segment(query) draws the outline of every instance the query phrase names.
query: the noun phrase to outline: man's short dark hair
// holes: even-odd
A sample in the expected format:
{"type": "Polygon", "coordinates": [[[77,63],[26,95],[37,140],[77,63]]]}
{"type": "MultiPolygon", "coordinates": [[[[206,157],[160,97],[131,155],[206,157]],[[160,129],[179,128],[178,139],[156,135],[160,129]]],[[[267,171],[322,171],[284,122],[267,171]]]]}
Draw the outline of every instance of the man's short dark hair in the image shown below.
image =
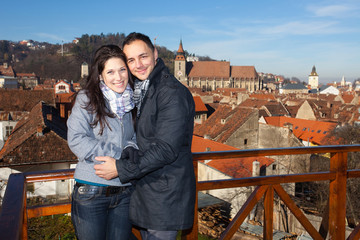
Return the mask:
{"type": "Polygon", "coordinates": [[[150,39],[147,35],[142,34],[142,33],[133,32],[128,35],[127,36],[124,40],[122,44],[122,49],[124,49],[124,46],[127,45],[131,44],[132,42],[136,40],[140,40],[146,43],[147,47],[148,46],[153,52],[155,48],[150,39]]]}

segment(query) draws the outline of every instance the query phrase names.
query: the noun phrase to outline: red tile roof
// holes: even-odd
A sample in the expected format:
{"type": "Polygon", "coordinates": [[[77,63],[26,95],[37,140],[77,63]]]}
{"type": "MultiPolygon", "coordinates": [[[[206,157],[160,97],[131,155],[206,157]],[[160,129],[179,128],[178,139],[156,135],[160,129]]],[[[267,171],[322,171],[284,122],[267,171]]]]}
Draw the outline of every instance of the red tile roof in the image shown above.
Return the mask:
{"type": "Polygon", "coordinates": [[[250,93],[249,98],[252,98],[260,100],[276,100],[275,96],[273,95],[275,94],[268,94],[258,93],[254,93],[256,94],[251,94],[250,93]]]}
{"type": "Polygon", "coordinates": [[[258,78],[258,75],[254,66],[231,66],[231,77],[236,78],[244,79],[246,78],[250,79],[253,78],[258,78]]]}
{"type": "Polygon", "coordinates": [[[188,75],[189,78],[196,77],[200,77],[207,78],[205,77],[212,78],[221,78],[228,79],[230,76],[230,62],[220,61],[199,61],[191,63],[193,64],[193,65],[188,75]]]}
{"type": "Polygon", "coordinates": [[[224,144],[208,139],[194,135],[193,136],[191,152],[198,152],[217,151],[223,151],[238,150],[240,149],[224,144]]]}
{"type": "Polygon", "coordinates": [[[283,116],[279,116],[275,117],[265,117],[265,120],[268,124],[280,127],[284,127],[287,124],[292,124],[293,134],[298,138],[305,141],[309,141],[317,145],[322,145],[326,142],[326,138],[329,134],[337,125],[336,123],[316,121],[300,119],[295,118],[291,118],[283,116]]]}
{"type": "Polygon", "coordinates": [[[225,105],[220,105],[216,110],[203,124],[195,126],[194,130],[194,134],[198,136],[202,136],[209,135],[211,139],[216,139],[216,141],[223,143],[248,119],[251,115],[257,111],[250,108],[245,108],[237,107],[233,109],[229,106],[225,105]]]}
{"type": "Polygon", "coordinates": [[[353,94],[342,94],[341,96],[345,103],[351,103],[355,97],[353,94]]]}
{"type": "Polygon", "coordinates": [[[0,165],[4,166],[15,165],[24,165],[44,163],[65,162],[74,162],[77,158],[70,150],[67,143],[67,131],[66,124],[62,122],[56,109],[48,105],[43,102],[39,102],[30,112],[28,116],[23,117],[17,124],[11,134],[8,138],[0,152],[0,165]]]}
{"type": "Polygon", "coordinates": [[[56,103],[72,103],[74,99],[75,95],[74,97],[75,93],[73,92],[69,92],[71,93],[63,93],[55,94],[56,96],[56,103]]]}
{"type": "Polygon", "coordinates": [[[247,89],[241,88],[218,88],[210,93],[214,94],[217,93],[222,95],[223,96],[236,96],[237,93],[246,93],[247,91],[247,89]]]}
{"type": "Polygon", "coordinates": [[[17,75],[16,73],[17,77],[22,77],[20,78],[27,77],[36,77],[36,74],[34,73],[17,73],[17,75]]]}
{"type": "MultiPolygon", "coordinates": [[[[239,158],[225,159],[213,160],[207,163],[207,165],[220,171],[221,172],[234,178],[248,177],[252,176],[252,165],[253,161],[260,161],[260,167],[267,167],[275,161],[273,159],[265,157],[250,157],[248,158],[239,158]]],[[[192,147],[192,152],[222,151],[240,150],[236,148],[231,146],[230,146],[214,141],[197,136],[193,136],[192,147]]]]}
{"type": "Polygon", "coordinates": [[[274,102],[269,101],[266,99],[258,99],[248,98],[239,105],[239,106],[244,107],[248,107],[260,109],[262,106],[273,103],[275,104],[279,104],[277,102],[273,101],[274,102]]]}
{"type": "Polygon", "coordinates": [[[201,99],[200,96],[193,96],[193,97],[195,104],[195,112],[206,112],[208,111],[205,105],[201,99]]]}
{"type": "Polygon", "coordinates": [[[206,164],[234,178],[238,178],[251,177],[252,175],[252,165],[254,161],[256,161],[260,162],[260,168],[268,167],[270,165],[274,162],[274,159],[269,158],[265,157],[250,157],[246,158],[240,158],[230,159],[218,160],[214,160],[206,164]]]}
{"type": "Polygon", "coordinates": [[[55,95],[53,90],[6,90],[0,89],[0,110],[5,111],[30,111],[35,105],[41,101],[43,101],[48,104],[55,106],[55,95]]]}
{"type": "Polygon", "coordinates": [[[15,77],[15,73],[12,67],[10,66],[4,67],[4,65],[0,65],[0,75],[2,75],[10,77],[15,77]]]}
{"type": "Polygon", "coordinates": [[[16,121],[20,120],[21,118],[28,114],[28,112],[20,111],[1,111],[0,114],[0,121],[7,121],[11,120],[16,121]]]}

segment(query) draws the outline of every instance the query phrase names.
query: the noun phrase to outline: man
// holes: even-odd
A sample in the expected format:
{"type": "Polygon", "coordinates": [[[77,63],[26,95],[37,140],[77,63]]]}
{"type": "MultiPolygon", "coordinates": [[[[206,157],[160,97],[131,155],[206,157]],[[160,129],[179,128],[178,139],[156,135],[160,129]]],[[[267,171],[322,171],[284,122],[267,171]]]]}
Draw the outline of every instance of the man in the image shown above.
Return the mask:
{"type": "Polygon", "coordinates": [[[133,223],[141,228],[142,239],[175,239],[178,230],[191,228],[193,223],[195,196],[195,179],[192,159],[191,146],[194,121],[195,107],[192,95],[174,76],[170,74],[163,61],[158,58],[158,54],[149,37],[139,33],[131,33],[124,39],[123,50],[127,58],[128,66],[135,79],[134,99],[138,110],[136,123],[137,141],[139,149],[139,153],[133,148],[126,148],[122,155],[127,157],[117,161],[108,157],[97,157],[96,159],[105,163],[95,166],[96,173],[103,178],[109,179],[119,176],[122,183],[137,181],[130,203],[130,218],[133,223]]]}

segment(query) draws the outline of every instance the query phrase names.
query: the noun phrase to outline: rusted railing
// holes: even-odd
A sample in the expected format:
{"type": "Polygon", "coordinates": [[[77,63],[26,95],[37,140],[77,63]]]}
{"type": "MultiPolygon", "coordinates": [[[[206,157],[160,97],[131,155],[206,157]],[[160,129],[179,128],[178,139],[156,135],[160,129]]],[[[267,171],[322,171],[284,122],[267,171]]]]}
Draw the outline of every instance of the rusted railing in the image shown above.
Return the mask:
{"type": "MultiPolygon", "coordinates": [[[[360,178],[360,169],[347,170],[347,153],[360,151],[360,145],[344,145],[338,146],[307,147],[245,150],[221,152],[215,152],[193,153],[195,172],[197,176],[199,160],[218,160],[232,158],[310,154],[322,154],[327,153],[331,154],[329,171],[310,173],[245,178],[197,182],[197,191],[230,188],[257,186],[253,192],[223,233],[220,239],[231,239],[257,202],[264,196],[264,230],[263,235],[264,239],[272,239],[273,233],[273,211],[274,191],[279,196],[313,239],[326,239],[328,234],[330,239],[345,240],[346,214],[346,186],[348,178],[360,178]],[[323,218],[323,222],[320,230],[315,229],[303,213],[293,201],[280,184],[313,181],[330,181],[329,190],[328,217],[323,218]]],[[[0,217],[0,239],[27,239],[27,219],[35,217],[57,214],[70,213],[70,203],[45,206],[26,207],[26,183],[32,182],[71,179],[73,175],[73,170],[59,170],[44,172],[10,174],[0,217]]],[[[183,232],[183,239],[198,239],[198,216],[196,210],[193,229],[183,232]]],[[[360,225],[358,225],[349,236],[348,240],[360,239],[360,225]]]]}

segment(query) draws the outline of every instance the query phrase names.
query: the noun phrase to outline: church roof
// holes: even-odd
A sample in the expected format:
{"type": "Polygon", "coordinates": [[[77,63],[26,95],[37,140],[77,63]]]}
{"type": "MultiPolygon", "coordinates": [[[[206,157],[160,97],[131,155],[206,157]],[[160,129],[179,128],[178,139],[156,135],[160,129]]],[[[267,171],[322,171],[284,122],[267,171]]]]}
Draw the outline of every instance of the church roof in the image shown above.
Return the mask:
{"type": "Polygon", "coordinates": [[[258,76],[257,72],[256,71],[254,66],[231,66],[231,77],[236,78],[257,78],[258,76]]]}
{"type": "Polygon", "coordinates": [[[175,60],[180,61],[185,61],[185,53],[183,49],[182,42],[182,40],[180,40],[179,48],[176,55],[175,60]]]}
{"type": "Polygon", "coordinates": [[[183,47],[182,44],[182,40],[180,40],[179,48],[177,52],[178,53],[184,53],[183,47]]]}
{"type": "Polygon", "coordinates": [[[312,69],[312,71],[310,75],[311,76],[318,76],[318,74],[316,72],[315,64],[312,69]]]}
{"type": "Polygon", "coordinates": [[[193,65],[188,75],[190,78],[193,77],[207,77],[214,78],[212,77],[225,78],[229,78],[230,74],[230,62],[224,61],[200,61],[196,62],[193,62],[193,65]]]}

